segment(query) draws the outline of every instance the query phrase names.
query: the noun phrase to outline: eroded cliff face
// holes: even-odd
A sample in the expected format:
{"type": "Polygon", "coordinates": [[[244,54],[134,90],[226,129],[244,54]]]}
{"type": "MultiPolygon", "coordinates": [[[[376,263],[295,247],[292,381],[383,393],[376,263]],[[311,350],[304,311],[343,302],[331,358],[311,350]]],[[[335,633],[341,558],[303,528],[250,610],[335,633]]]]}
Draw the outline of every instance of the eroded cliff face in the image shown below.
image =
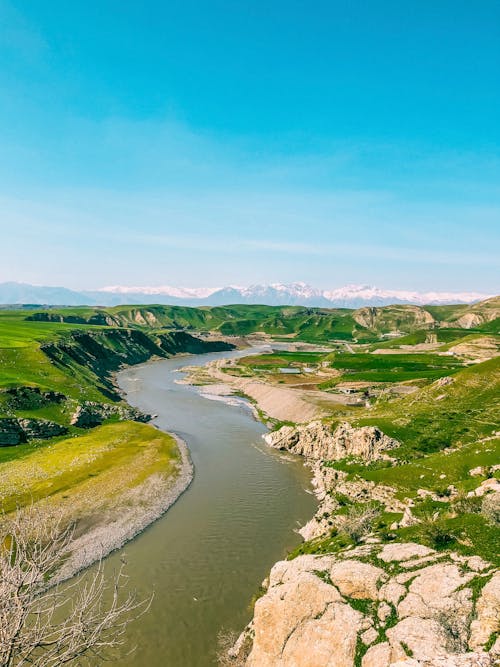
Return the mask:
{"type": "Polygon", "coordinates": [[[398,446],[398,441],[389,437],[376,427],[369,427],[353,428],[347,421],[336,426],[320,421],[314,421],[297,427],[284,426],[277,431],[267,434],[263,437],[269,446],[289,451],[295,454],[301,455],[309,459],[333,461],[352,456],[368,461],[387,458],[385,452],[398,446]]]}
{"type": "Polygon", "coordinates": [[[255,603],[254,618],[241,637],[231,654],[235,664],[244,664],[248,667],[463,667],[493,667],[500,658],[500,639],[495,638],[500,628],[500,574],[478,557],[465,557],[452,553],[436,552],[422,545],[411,543],[365,544],[334,555],[319,556],[307,555],[275,564],[265,585],[266,593],[255,603]]]}

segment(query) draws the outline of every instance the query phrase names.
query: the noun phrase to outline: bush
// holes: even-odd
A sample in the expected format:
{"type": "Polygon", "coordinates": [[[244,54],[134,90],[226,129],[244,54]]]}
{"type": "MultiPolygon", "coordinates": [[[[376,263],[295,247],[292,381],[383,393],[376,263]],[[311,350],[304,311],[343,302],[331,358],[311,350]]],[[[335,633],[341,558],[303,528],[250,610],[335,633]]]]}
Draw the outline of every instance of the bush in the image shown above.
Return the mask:
{"type": "Polygon", "coordinates": [[[500,526],[500,493],[493,493],[485,496],[482,502],[481,511],[482,516],[491,524],[496,526],[500,526]]]}
{"type": "Polygon", "coordinates": [[[459,515],[468,513],[473,514],[481,512],[481,499],[477,497],[468,497],[465,492],[459,492],[459,493],[453,502],[452,509],[459,515]]]}
{"type": "Polygon", "coordinates": [[[346,514],[338,517],[342,522],[338,529],[345,534],[357,544],[363,537],[371,532],[374,521],[380,516],[380,510],[378,506],[372,503],[358,504],[348,507],[346,514]]]}
{"type": "Polygon", "coordinates": [[[433,518],[429,518],[422,525],[422,534],[430,546],[438,550],[449,547],[457,539],[450,532],[433,518]]]}

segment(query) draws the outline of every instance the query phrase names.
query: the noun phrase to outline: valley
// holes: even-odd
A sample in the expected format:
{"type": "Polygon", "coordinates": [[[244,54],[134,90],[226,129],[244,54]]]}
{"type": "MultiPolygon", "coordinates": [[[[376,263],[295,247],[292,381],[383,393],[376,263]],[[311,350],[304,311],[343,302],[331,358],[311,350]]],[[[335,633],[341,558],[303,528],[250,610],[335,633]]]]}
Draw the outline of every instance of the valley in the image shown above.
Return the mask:
{"type": "MultiPolygon", "coordinates": [[[[277,564],[255,600],[253,618],[234,647],[219,652],[219,664],[284,666],[307,654],[314,665],[333,664],[388,667],[408,650],[426,665],[426,655],[419,633],[424,625],[435,651],[452,665],[489,667],[499,651],[497,625],[491,619],[500,608],[498,569],[500,465],[499,396],[500,300],[496,298],[472,305],[419,307],[399,305],[358,310],[240,305],[223,307],[134,306],[0,310],[0,494],[3,512],[28,509],[33,503],[48,519],[76,525],[73,554],[56,575],[63,579],[115,549],[160,517],[192,481],[192,464],[185,438],[197,469],[203,426],[192,435],[190,420],[219,404],[230,412],[249,408],[267,428],[263,453],[299,457],[311,471],[318,504],[316,512],[293,485],[288,489],[300,514],[302,542],[291,545],[291,516],[274,514],[271,485],[258,491],[274,528],[282,515],[281,536],[271,552],[288,559],[277,564]],[[352,630],[342,663],[337,663],[340,639],[328,629],[348,617],[352,630]],[[434,567],[438,581],[451,581],[441,599],[426,588],[425,570],[434,567]],[[149,369],[159,369],[164,359],[180,374],[168,380],[168,391],[149,369]],[[426,607],[410,606],[413,583],[421,578],[426,607]],[[175,428],[183,409],[162,412],[170,400],[189,406],[195,392],[198,398],[175,428]],[[285,617],[288,629],[279,645],[278,620],[285,617]],[[135,368],[125,387],[115,377],[135,368]],[[147,377],[146,400],[134,400],[147,377]],[[342,568],[348,562],[354,573],[347,577],[342,568]],[[304,609],[304,595],[310,596],[312,607],[304,609]],[[316,632],[323,638],[310,644],[316,632]]],[[[200,495],[200,502],[209,502],[210,491],[197,485],[167,514],[153,534],[157,536],[200,495]]],[[[216,628],[209,623],[191,664],[215,664],[216,628]]],[[[240,627],[221,612],[219,629],[236,632],[249,620],[248,613],[236,614],[240,627]]],[[[175,662],[186,648],[181,644],[163,649],[175,662]]],[[[258,590],[256,578],[240,591],[238,601],[258,590]]],[[[271,567],[269,551],[257,571],[271,567]]],[[[208,450],[199,464],[211,468],[208,450]]],[[[216,456],[216,432],[211,446],[216,456]]]]}

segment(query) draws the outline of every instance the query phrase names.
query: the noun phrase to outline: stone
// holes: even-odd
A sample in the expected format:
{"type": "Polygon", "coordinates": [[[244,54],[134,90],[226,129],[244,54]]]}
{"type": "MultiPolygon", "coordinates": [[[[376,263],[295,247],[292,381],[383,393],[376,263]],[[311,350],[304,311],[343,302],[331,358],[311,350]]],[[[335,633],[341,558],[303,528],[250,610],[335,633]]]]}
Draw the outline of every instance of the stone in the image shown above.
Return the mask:
{"type": "Polygon", "coordinates": [[[419,522],[413,515],[410,507],[408,505],[404,511],[401,521],[399,523],[399,527],[408,527],[414,525],[419,522]]]}
{"type": "Polygon", "coordinates": [[[423,545],[409,542],[407,543],[398,543],[394,542],[385,545],[378,557],[385,562],[404,561],[414,558],[420,558],[435,553],[435,551],[423,545]]]}
{"type": "Polygon", "coordinates": [[[390,603],[396,606],[401,598],[402,598],[406,595],[407,591],[404,585],[393,580],[391,580],[386,584],[381,587],[379,591],[379,599],[390,603]]]}
{"type": "Polygon", "coordinates": [[[380,581],[385,581],[387,577],[384,570],[375,566],[357,561],[339,561],[334,564],[330,571],[330,577],[333,584],[337,586],[342,595],[358,599],[370,599],[374,600],[378,599],[378,585],[380,581]]]}
{"type": "Polygon", "coordinates": [[[351,666],[355,650],[357,635],[363,616],[343,602],[338,590],[310,572],[301,571],[298,566],[295,570],[295,578],[291,578],[284,583],[271,584],[278,579],[276,571],[270,578],[270,587],[265,595],[256,602],[254,613],[254,626],[255,636],[253,646],[247,665],[257,667],[264,665],[271,667],[287,667],[307,665],[311,667],[336,666],[351,666]]]}
{"type": "Polygon", "coordinates": [[[387,618],[391,615],[392,611],[392,609],[390,605],[386,602],[382,602],[379,606],[377,610],[377,616],[379,620],[382,624],[384,624],[387,618]]]}
{"type": "Polygon", "coordinates": [[[430,660],[441,654],[446,654],[446,639],[439,624],[434,620],[411,617],[402,620],[393,627],[387,630],[386,634],[390,642],[392,648],[391,657],[391,662],[408,659],[407,651],[404,646],[411,651],[413,657],[418,660],[430,660]]]}
{"type": "Polygon", "coordinates": [[[271,587],[280,584],[295,580],[301,573],[306,572],[312,573],[324,571],[329,571],[335,561],[335,557],[329,556],[303,555],[289,561],[278,561],[272,568],[268,578],[269,583],[267,587],[271,587]]]}
{"type": "Polygon", "coordinates": [[[487,493],[493,492],[500,493],[500,480],[493,478],[488,478],[481,483],[479,487],[475,489],[475,491],[469,493],[468,495],[474,495],[478,497],[482,497],[487,493]]]}
{"type": "Polygon", "coordinates": [[[376,629],[372,627],[370,627],[370,628],[364,631],[360,636],[361,640],[365,645],[369,646],[369,645],[374,643],[378,637],[378,633],[376,629]]]}
{"type": "Polygon", "coordinates": [[[287,583],[270,587],[267,593],[256,602],[254,616],[255,639],[252,654],[265,656],[270,660],[278,659],[281,655],[285,644],[293,631],[303,622],[308,619],[318,617],[324,613],[329,603],[342,600],[336,588],[327,584],[312,573],[303,572],[298,575],[296,579],[287,583]]]}
{"type": "Polygon", "coordinates": [[[52,421],[41,419],[19,419],[18,421],[28,440],[37,439],[46,439],[62,435],[67,433],[68,429],[64,426],[52,421]]]}
{"type": "Polygon", "coordinates": [[[473,575],[461,573],[456,564],[436,564],[418,571],[417,575],[410,584],[408,594],[400,603],[397,610],[400,618],[409,617],[415,617],[426,618],[435,616],[437,612],[467,614],[472,612],[471,589],[456,590],[469,582],[473,575]]]}
{"type": "Polygon", "coordinates": [[[496,572],[490,580],[485,584],[477,601],[475,611],[476,618],[471,622],[471,632],[469,644],[472,649],[481,648],[489,639],[492,634],[496,632],[500,632],[500,572],[496,572]]]}
{"type": "Polygon", "coordinates": [[[356,651],[358,625],[361,614],[346,604],[337,603],[330,605],[320,619],[309,619],[299,626],[292,634],[286,643],[281,657],[277,663],[270,663],[260,660],[247,662],[249,666],[262,667],[266,665],[276,665],[280,667],[352,667],[356,651]]]}
{"type": "Polygon", "coordinates": [[[467,565],[469,569],[478,572],[482,572],[490,567],[491,565],[478,556],[473,556],[466,559],[467,565]]]}
{"type": "Polygon", "coordinates": [[[361,667],[390,667],[391,653],[391,648],[389,642],[383,642],[370,647],[362,659],[361,667]]]}

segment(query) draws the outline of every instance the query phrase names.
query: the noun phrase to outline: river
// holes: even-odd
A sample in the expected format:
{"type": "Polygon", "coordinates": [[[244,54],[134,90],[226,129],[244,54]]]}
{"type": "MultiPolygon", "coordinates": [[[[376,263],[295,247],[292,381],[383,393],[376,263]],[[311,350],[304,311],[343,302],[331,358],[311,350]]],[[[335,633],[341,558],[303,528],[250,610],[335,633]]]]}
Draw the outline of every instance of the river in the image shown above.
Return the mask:
{"type": "Polygon", "coordinates": [[[114,661],[114,665],[160,667],[202,667],[214,665],[218,631],[223,630],[241,630],[251,617],[251,600],[272,565],[301,541],[295,530],[310,518],[317,505],[310,491],[309,474],[302,461],[268,448],[261,437],[266,430],[243,402],[236,406],[202,397],[194,387],[176,383],[182,376],[179,369],[187,365],[203,365],[212,360],[248,354],[248,350],[167,359],[130,368],[119,373],[118,382],[129,403],[157,416],[153,422],[161,429],[178,434],[188,444],[195,467],[195,476],[189,488],[161,519],[107,560],[106,569],[115,568],[125,553],[130,584],[143,599],[155,591],[151,609],[128,628],[126,650],[137,647],[130,656],[114,661]]]}

